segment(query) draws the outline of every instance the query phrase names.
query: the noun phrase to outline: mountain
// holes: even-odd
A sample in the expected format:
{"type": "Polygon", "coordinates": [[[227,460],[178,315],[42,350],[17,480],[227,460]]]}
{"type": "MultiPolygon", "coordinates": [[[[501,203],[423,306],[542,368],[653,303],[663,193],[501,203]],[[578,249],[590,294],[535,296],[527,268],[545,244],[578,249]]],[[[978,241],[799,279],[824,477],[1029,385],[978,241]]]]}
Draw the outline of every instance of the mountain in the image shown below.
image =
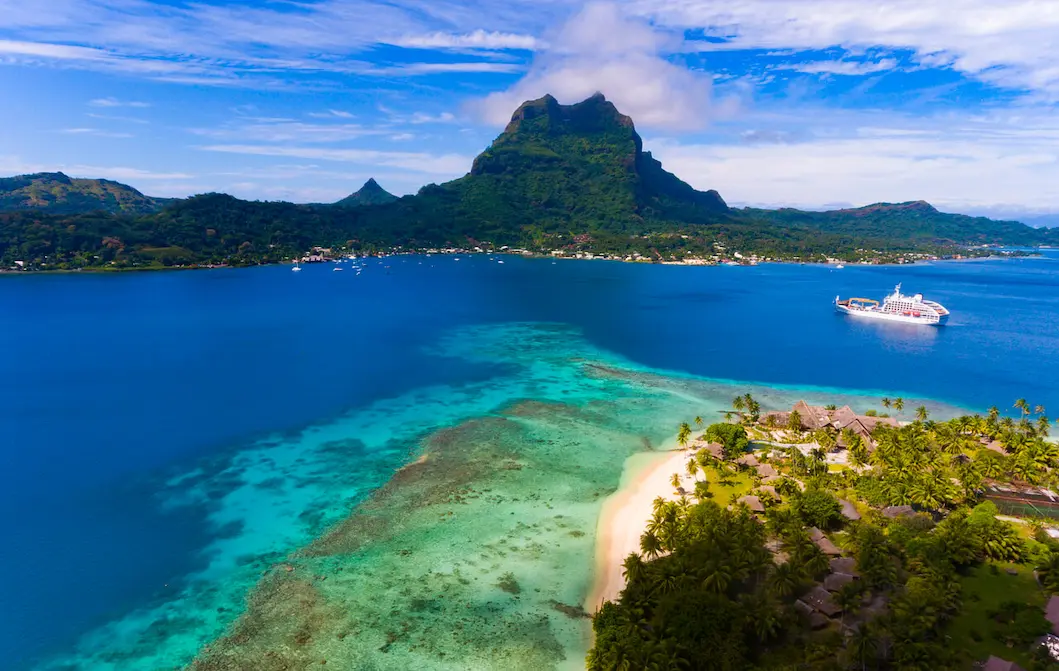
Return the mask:
{"type": "Polygon", "coordinates": [[[599,93],[575,105],[561,105],[551,95],[521,104],[502,133],[475,159],[467,174],[448,183],[426,185],[416,195],[395,199],[371,179],[356,193],[332,206],[243,201],[224,194],[207,194],[161,204],[127,187],[103,180],[73,180],[60,173],[0,180],[6,200],[0,200],[0,269],[12,266],[18,259],[30,268],[133,267],[213,263],[250,264],[282,260],[315,245],[379,249],[477,245],[481,241],[545,251],[563,249],[663,258],[714,254],[718,248],[782,258],[820,259],[826,256],[893,260],[908,252],[952,253],[969,244],[1059,244],[1059,229],[1035,229],[1021,224],[943,213],[921,201],[824,212],[793,210],[730,209],[716,191],[698,191],[670,173],[646,150],[632,122],[599,93]]]}
{"type": "Polygon", "coordinates": [[[817,212],[793,209],[765,210],[746,208],[742,212],[782,226],[799,226],[824,232],[864,238],[868,237],[944,244],[949,243],[972,245],[988,244],[1033,245],[1042,243],[1042,231],[1016,221],[999,221],[986,218],[941,212],[925,201],[899,203],[878,203],[859,208],[817,212]]]}
{"type": "Polygon", "coordinates": [[[62,172],[29,174],[0,179],[0,211],[24,210],[44,210],[50,213],[65,214],[104,211],[116,213],[137,214],[155,212],[167,201],[148,197],[131,187],[111,180],[70,178],[62,172]]]}
{"type": "Polygon", "coordinates": [[[359,190],[341,200],[337,201],[334,205],[341,207],[356,207],[370,205],[381,205],[390,203],[396,201],[398,198],[385,190],[376,182],[374,178],[370,178],[359,190]]]}

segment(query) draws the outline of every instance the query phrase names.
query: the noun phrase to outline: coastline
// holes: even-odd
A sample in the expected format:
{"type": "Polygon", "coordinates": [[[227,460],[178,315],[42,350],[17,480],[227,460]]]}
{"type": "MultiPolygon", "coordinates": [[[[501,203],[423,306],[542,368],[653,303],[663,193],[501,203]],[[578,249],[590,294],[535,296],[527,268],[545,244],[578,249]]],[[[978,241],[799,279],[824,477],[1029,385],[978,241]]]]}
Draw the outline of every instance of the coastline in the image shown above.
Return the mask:
{"type": "MultiPolygon", "coordinates": [[[[707,267],[735,266],[742,267],[783,264],[794,265],[834,266],[840,264],[856,267],[885,267],[944,262],[958,262],[1000,260],[1016,258],[1042,258],[1042,253],[1011,254],[1004,253],[954,258],[939,257],[931,258],[915,258],[904,261],[865,262],[833,260],[807,260],[760,258],[746,264],[696,258],[664,261],[642,257],[637,259],[617,258],[602,255],[574,256],[558,256],[545,252],[532,252],[455,250],[442,252],[438,250],[409,250],[380,255],[357,256],[358,260],[391,258],[397,256],[468,256],[499,255],[535,259],[544,259],[570,261],[603,261],[650,265],[707,267]]],[[[293,265],[290,260],[272,262],[252,263],[236,265],[222,264],[212,265],[144,266],[121,267],[93,266],[78,268],[54,269],[0,269],[0,277],[8,276],[90,273],[95,274],[113,274],[118,273],[237,269],[293,265]]],[[[330,260],[310,265],[327,265],[335,260],[330,260]]]]}
{"type": "Polygon", "coordinates": [[[653,514],[653,502],[657,497],[676,498],[670,479],[675,472],[683,475],[687,452],[672,442],[672,448],[665,451],[636,453],[626,459],[618,489],[604,501],[597,523],[592,583],[583,605],[586,612],[595,613],[604,601],[617,599],[625,584],[622,572],[622,562],[630,553],[639,551],[639,540],[653,514]]]}

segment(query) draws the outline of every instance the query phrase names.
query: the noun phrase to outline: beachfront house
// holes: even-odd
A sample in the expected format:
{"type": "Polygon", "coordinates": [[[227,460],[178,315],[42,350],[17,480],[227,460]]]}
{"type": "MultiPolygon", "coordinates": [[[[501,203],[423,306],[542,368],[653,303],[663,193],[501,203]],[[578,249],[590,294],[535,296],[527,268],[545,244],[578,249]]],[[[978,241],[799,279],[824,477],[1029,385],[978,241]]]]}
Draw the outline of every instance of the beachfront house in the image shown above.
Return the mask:
{"type": "MultiPolygon", "coordinates": [[[[858,415],[847,405],[835,410],[830,410],[822,406],[813,406],[801,400],[794,404],[791,411],[771,411],[762,416],[760,423],[767,427],[785,428],[789,425],[791,414],[796,411],[800,421],[800,430],[805,431],[815,431],[823,429],[831,429],[837,432],[847,429],[866,440],[869,448],[874,448],[874,443],[871,434],[879,424],[887,424],[891,426],[899,426],[897,419],[866,415],[858,415]]],[[[846,447],[842,444],[840,436],[839,447],[846,447]]]]}

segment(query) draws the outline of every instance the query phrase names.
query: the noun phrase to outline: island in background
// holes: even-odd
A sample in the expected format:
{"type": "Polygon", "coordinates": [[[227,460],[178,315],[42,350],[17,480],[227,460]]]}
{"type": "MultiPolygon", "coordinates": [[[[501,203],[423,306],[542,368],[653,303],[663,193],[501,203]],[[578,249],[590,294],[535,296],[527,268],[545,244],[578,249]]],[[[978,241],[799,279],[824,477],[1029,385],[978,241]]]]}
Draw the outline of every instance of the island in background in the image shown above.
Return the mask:
{"type": "Polygon", "coordinates": [[[1039,229],[1015,222],[942,213],[926,202],[880,203],[860,208],[824,212],[730,208],[717,191],[699,191],[665,170],[644,146],[631,121],[599,93],[576,105],[560,105],[551,95],[522,104],[494,143],[475,159],[467,175],[442,185],[429,184],[414,195],[396,198],[372,180],[339,203],[302,205],[280,202],[249,202],[216,192],[185,199],[153,199],[128,186],[105,180],[73,179],[59,172],[0,179],[0,270],[134,269],[250,265],[291,261],[317,247],[345,254],[385,254],[443,249],[498,252],[508,248],[539,254],[666,262],[750,262],[755,260],[889,262],[990,254],[995,245],[1034,247],[1059,244],[1059,228],[1039,229]]]}

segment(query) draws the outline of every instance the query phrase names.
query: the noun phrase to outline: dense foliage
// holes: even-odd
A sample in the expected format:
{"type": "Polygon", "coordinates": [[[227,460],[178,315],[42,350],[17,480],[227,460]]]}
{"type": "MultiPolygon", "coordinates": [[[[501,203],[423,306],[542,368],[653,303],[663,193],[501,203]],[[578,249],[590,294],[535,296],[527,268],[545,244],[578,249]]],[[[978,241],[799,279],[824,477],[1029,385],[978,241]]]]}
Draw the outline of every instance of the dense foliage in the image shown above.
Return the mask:
{"type": "Polygon", "coordinates": [[[707,440],[721,444],[726,458],[736,458],[744,453],[749,443],[746,430],[738,424],[718,423],[708,426],[703,437],[707,440]]]}
{"type": "Polygon", "coordinates": [[[28,209],[60,214],[69,214],[99,211],[133,214],[155,212],[168,200],[147,197],[132,187],[109,180],[71,178],[60,172],[30,174],[0,179],[0,211],[28,209]]]}
{"type": "MultiPolygon", "coordinates": [[[[1059,460],[1043,408],[1017,400],[1018,418],[1003,418],[995,407],[985,416],[965,416],[933,423],[925,407],[916,409],[914,420],[898,427],[880,422],[867,441],[861,435],[826,428],[808,432],[751,420],[744,396],[737,406],[740,423],[708,426],[700,440],[745,441],[747,431],[758,437],[784,437],[792,443],[761,457],[782,471],[771,494],[759,491],[765,512],[753,515],[732,486],[733,477],[750,478],[750,491],[761,484],[753,469],[730,462],[736,451],[717,461],[705,448],[689,456],[687,474],[696,481],[690,497],[677,476],[672,483],[680,497],[656,500],[653,518],[641,536],[640,551],[624,560],[626,587],[617,601],[605,603],[594,618],[595,645],[586,659],[589,670],[634,669],[906,669],[926,671],[969,668],[990,654],[1018,659],[1024,668],[1055,671],[1059,666],[1036,641],[1051,629],[1042,611],[1044,592],[1059,593],[1059,544],[1035,521],[1012,525],[986,497],[986,482],[1007,483],[1008,492],[1029,484],[1054,486],[1059,460]],[[829,593],[837,612],[813,623],[802,600],[829,593]],[[856,573],[821,592],[825,577],[836,578],[824,550],[849,556],[842,570],[856,573]],[[826,453],[847,450],[849,467],[827,468],[826,453]],[[839,499],[858,501],[864,516],[847,519],[839,499]],[[729,501],[715,501],[711,483],[732,492],[729,501]],[[825,532],[841,549],[820,538],[825,532]]],[[[690,446],[691,426],[683,423],[679,442],[690,446]]],[[[903,398],[884,404],[903,412],[903,398]]]]}

